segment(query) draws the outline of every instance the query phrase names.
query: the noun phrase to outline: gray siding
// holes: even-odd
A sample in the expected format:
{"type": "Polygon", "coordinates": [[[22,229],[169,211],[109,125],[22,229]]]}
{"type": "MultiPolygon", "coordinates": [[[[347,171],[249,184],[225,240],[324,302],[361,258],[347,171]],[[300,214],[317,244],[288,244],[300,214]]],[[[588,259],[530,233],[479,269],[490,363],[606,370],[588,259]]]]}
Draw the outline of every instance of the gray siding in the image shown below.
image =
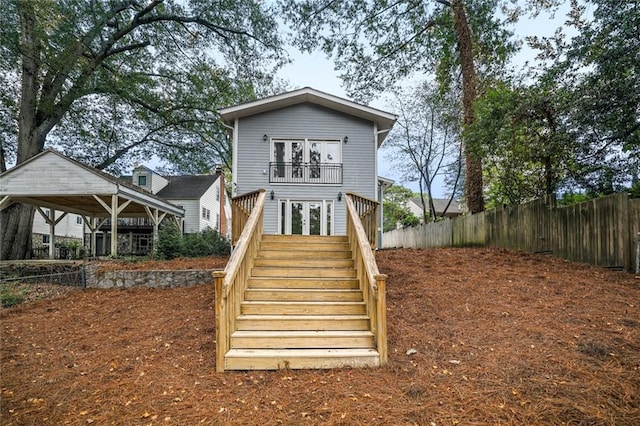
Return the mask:
{"type": "Polygon", "coordinates": [[[372,199],[376,199],[376,145],[373,123],[312,104],[302,104],[239,119],[237,139],[237,167],[234,178],[237,195],[263,188],[267,191],[264,233],[277,233],[277,208],[279,199],[314,200],[334,200],[334,232],[339,235],[346,233],[346,209],[344,200],[337,201],[338,193],[353,192],[372,199]],[[269,138],[285,138],[341,139],[348,135],[348,143],[342,145],[343,185],[303,185],[269,184],[268,170],[270,158],[270,142],[262,140],[265,133],[269,138]],[[270,200],[269,193],[274,190],[275,200],[270,200]]]}

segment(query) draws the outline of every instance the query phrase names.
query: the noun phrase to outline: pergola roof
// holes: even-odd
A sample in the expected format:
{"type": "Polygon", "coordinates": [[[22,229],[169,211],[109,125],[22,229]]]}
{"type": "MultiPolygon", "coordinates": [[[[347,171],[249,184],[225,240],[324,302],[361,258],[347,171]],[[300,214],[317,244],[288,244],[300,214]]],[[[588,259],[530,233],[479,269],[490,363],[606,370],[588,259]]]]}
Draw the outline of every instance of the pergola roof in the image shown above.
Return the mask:
{"type": "Polygon", "coordinates": [[[118,213],[118,217],[148,217],[147,208],[178,217],[184,217],[184,210],[140,188],[124,183],[113,176],[69,158],[53,150],[46,150],[0,175],[0,211],[14,203],[25,203],[92,217],[112,217],[105,207],[111,205],[113,195],[130,202],[118,213]]]}

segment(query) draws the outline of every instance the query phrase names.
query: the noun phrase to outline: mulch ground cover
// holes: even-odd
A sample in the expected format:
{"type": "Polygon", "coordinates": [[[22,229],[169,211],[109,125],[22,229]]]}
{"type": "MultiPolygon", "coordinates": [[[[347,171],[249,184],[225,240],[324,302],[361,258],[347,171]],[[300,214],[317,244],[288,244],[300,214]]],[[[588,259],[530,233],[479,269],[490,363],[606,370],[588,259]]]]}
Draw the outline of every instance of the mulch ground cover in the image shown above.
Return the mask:
{"type": "MultiPolygon", "coordinates": [[[[0,311],[1,347],[0,424],[5,425],[53,424],[178,425],[212,424],[317,425],[478,425],[497,424],[640,425],[640,277],[542,256],[495,249],[388,250],[376,254],[381,271],[390,275],[387,283],[389,364],[379,369],[292,370],[215,373],[214,289],[211,283],[176,289],[82,290],[0,311]]],[[[200,267],[216,267],[204,260],[200,267]]]]}

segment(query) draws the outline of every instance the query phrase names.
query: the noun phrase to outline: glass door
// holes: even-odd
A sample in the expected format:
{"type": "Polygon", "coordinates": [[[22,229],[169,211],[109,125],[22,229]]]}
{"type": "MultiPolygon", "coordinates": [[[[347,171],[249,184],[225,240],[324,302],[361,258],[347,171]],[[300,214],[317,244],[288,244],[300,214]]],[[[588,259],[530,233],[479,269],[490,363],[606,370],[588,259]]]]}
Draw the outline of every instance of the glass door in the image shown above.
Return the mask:
{"type": "Polygon", "coordinates": [[[332,235],[332,212],[333,202],[324,200],[318,201],[308,201],[282,200],[279,204],[279,232],[282,234],[305,235],[332,235]]]}

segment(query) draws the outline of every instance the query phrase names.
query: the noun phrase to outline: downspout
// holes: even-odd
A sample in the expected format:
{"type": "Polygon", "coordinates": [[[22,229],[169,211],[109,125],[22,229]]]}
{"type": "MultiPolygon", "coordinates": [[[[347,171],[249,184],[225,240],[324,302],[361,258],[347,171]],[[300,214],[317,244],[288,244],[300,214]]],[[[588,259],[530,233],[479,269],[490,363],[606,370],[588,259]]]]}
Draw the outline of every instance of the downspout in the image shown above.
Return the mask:
{"type": "Polygon", "coordinates": [[[238,119],[234,119],[234,126],[231,126],[222,121],[222,123],[225,128],[228,129],[231,134],[232,142],[232,174],[231,195],[233,196],[237,195],[237,183],[236,179],[237,163],[237,135],[238,119]]]}
{"type": "Polygon", "coordinates": [[[377,124],[374,124],[375,137],[376,149],[376,177],[375,181],[377,186],[376,188],[379,205],[378,224],[378,229],[377,248],[380,249],[382,248],[383,220],[383,212],[382,187],[379,182],[378,178],[377,157],[377,152],[380,145],[379,142],[379,137],[381,134],[388,133],[392,128],[377,130],[377,124]]]}

